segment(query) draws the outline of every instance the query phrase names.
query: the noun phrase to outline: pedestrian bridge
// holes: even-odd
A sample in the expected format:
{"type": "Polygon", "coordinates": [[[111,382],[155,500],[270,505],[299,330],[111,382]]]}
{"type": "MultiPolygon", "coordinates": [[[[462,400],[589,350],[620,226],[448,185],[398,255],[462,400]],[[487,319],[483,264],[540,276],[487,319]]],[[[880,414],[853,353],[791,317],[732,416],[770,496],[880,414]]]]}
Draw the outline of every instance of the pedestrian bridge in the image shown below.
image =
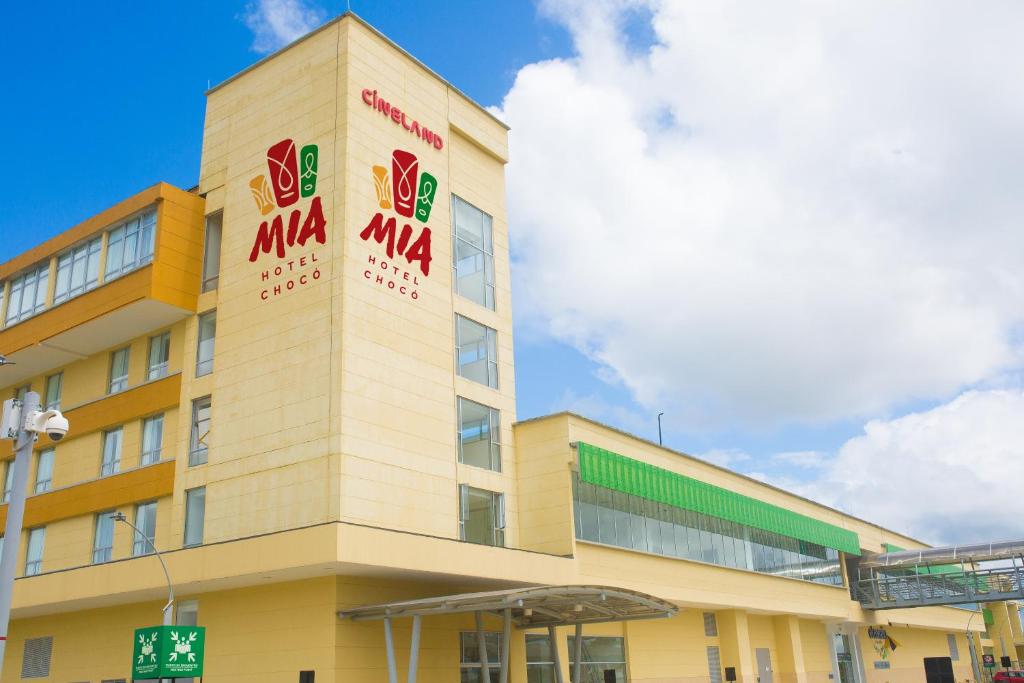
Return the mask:
{"type": "Polygon", "coordinates": [[[854,596],[864,608],[878,610],[939,605],[964,605],[974,603],[1024,599],[1024,541],[979,544],[865,555],[856,566],[856,578],[851,574],[851,583],[854,596]]]}

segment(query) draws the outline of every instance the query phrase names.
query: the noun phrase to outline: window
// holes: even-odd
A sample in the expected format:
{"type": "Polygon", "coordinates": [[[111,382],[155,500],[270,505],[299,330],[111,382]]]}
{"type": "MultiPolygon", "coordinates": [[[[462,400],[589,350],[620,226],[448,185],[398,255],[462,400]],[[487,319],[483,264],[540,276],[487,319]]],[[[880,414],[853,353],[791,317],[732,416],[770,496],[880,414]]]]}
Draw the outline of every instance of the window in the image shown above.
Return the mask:
{"type": "Polygon", "coordinates": [[[39,451],[38,458],[34,491],[37,494],[46,492],[51,490],[55,451],[54,447],[39,451]]]}
{"type": "Polygon", "coordinates": [[[189,462],[190,466],[205,464],[208,460],[208,438],[210,433],[211,415],[211,397],[207,396],[193,401],[189,462]]]}
{"type": "Polygon", "coordinates": [[[152,261],[154,249],[154,239],[156,219],[156,210],[150,210],[144,214],[130,220],[108,233],[108,240],[105,275],[109,279],[122,275],[145,265],[152,261]]]}
{"type": "Polygon", "coordinates": [[[1,503],[5,503],[9,502],[13,488],[14,464],[14,460],[7,460],[5,471],[5,480],[1,503]]]}
{"type": "Polygon", "coordinates": [[[40,574],[45,542],[45,527],[37,527],[29,531],[25,568],[24,575],[29,576],[40,574]]]}
{"type": "Polygon", "coordinates": [[[952,634],[947,634],[947,638],[950,655],[950,659],[953,661],[959,661],[959,656],[958,645],[956,635],[952,634]]]}
{"type": "Polygon", "coordinates": [[[199,316],[198,323],[198,336],[196,366],[196,377],[211,373],[213,369],[214,349],[214,342],[216,327],[216,311],[210,311],[199,316]]]}
{"type": "Polygon", "coordinates": [[[49,272],[49,264],[47,263],[34,268],[11,281],[6,318],[6,325],[14,324],[45,310],[49,272]]]}
{"type": "Polygon", "coordinates": [[[112,558],[112,553],[114,529],[114,521],[111,516],[116,511],[110,510],[96,515],[95,533],[94,538],[93,557],[92,561],[96,564],[100,563],[109,562],[112,558]]]}
{"type": "Polygon", "coordinates": [[[718,635],[717,622],[715,613],[711,612],[704,612],[703,617],[705,636],[710,637],[717,637],[718,635]]]}
{"type": "Polygon", "coordinates": [[[146,377],[147,381],[161,378],[167,376],[169,363],[170,341],[170,333],[166,332],[150,338],[149,343],[149,351],[146,377]]]}
{"type": "Polygon", "coordinates": [[[456,315],[456,362],[459,375],[493,388],[498,388],[496,331],[460,315],[456,315]]]}
{"type": "Polygon", "coordinates": [[[720,652],[719,647],[710,645],[707,649],[707,657],[710,683],[722,683],[722,670],[720,652]]]}
{"type": "Polygon", "coordinates": [[[128,384],[129,356],[130,352],[129,346],[115,351],[111,355],[110,372],[108,388],[108,393],[113,394],[123,391],[127,388],[128,384]]]}
{"type": "Polygon", "coordinates": [[[550,640],[547,635],[531,634],[526,634],[526,659],[527,683],[557,683],[554,661],[550,646],[550,640]]]}
{"type": "Polygon", "coordinates": [[[50,674],[53,637],[51,636],[26,639],[24,642],[23,657],[21,673],[21,679],[36,678],[47,678],[50,674]]]}
{"type": "Polygon", "coordinates": [[[743,525],[709,515],[664,504],[581,481],[578,474],[573,474],[574,520],[578,539],[668,556],[693,560],[840,587],[843,583],[838,550],[780,534],[743,525]]]}
{"type": "Polygon", "coordinates": [[[505,522],[504,494],[478,489],[463,484],[460,487],[460,538],[465,541],[495,546],[504,546],[505,522]]]}
{"type": "Polygon", "coordinates": [[[456,196],[452,194],[454,226],[453,232],[453,262],[455,289],[458,294],[492,310],[495,310],[494,266],[492,217],[456,196]]]}
{"type": "Polygon", "coordinates": [[[499,440],[500,428],[499,411],[458,396],[457,405],[459,430],[458,449],[459,462],[500,472],[501,468],[501,458],[499,440]]]}
{"type": "Polygon", "coordinates": [[[59,372],[46,378],[45,389],[44,410],[59,410],[61,405],[63,373],[59,372]]]}
{"type": "MultiPolygon", "coordinates": [[[[460,632],[460,683],[482,683],[481,670],[482,666],[478,643],[477,632],[460,632]]],[[[498,683],[500,671],[501,643],[501,634],[494,632],[485,632],[484,636],[488,665],[489,683],[498,683]]]]}
{"type": "MultiPolygon", "coordinates": [[[[617,683],[626,683],[627,679],[626,674],[624,639],[620,637],[583,636],[582,641],[581,676],[583,683],[602,683],[613,680],[617,683]],[[614,680],[608,675],[608,671],[614,671],[614,680]]],[[[569,636],[568,641],[571,681],[575,662],[575,636],[569,636]]]]}
{"type": "Polygon", "coordinates": [[[201,292],[205,292],[217,289],[219,280],[222,225],[222,211],[206,216],[206,228],[204,250],[203,276],[201,292]]]}
{"type": "Polygon", "coordinates": [[[135,519],[134,524],[137,530],[134,534],[132,553],[133,556],[152,554],[155,540],[157,501],[153,501],[137,505],[135,509],[135,519]]]}
{"type": "Polygon", "coordinates": [[[98,283],[100,249],[101,249],[101,238],[97,237],[57,257],[57,264],[53,304],[55,305],[81,294],[96,287],[98,283]]]}
{"type": "Polygon", "coordinates": [[[101,476],[107,476],[119,472],[121,459],[123,439],[123,427],[118,427],[103,433],[103,450],[101,466],[101,476]]]}
{"type": "Polygon", "coordinates": [[[205,487],[186,490],[185,511],[184,546],[190,546],[202,544],[203,538],[205,511],[205,487]]]}
{"type": "Polygon", "coordinates": [[[163,414],[147,418],[143,421],[142,434],[142,447],[140,458],[140,465],[143,466],[153,464],[160,461],[162,452],[163,414]]]}

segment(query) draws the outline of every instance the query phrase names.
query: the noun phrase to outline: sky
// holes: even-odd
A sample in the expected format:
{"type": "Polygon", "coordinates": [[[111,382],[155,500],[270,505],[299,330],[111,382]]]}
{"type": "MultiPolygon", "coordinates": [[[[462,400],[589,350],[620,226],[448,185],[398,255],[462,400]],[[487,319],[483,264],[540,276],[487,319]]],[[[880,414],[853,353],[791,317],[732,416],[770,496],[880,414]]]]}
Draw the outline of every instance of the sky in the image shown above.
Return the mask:
{"type": "MultiPolygon", "coordinates": [[[[661,412],[664,444],[934,543],[1024,538],[1024,521],[1005,501],[1024,479],[1024,235],[1021,231],[1024,92],[1024,52],[1014,30],[1024,19],[1024,4],[994,0],[981,10],[950,1],[819,3],[782,0],[778,3],[576,0],[486,3],[452,0],[423,11],[398,0],[352,0],[351,9],[512,126],[507,180],[513,263],[518,419],[569,409],[656,441],[661,412]]],[[[187,189],[197,182],[206,89],[345,10],[345,3],[323,0],[181,1],[172,8],[131,2],[49,4],[44,18],[29,2],[8,8],[6,25],[19,27],[1,46],[4,148],[0,180],[8,189],[0,216],[0,262],[161,179],[187,189]]]]}

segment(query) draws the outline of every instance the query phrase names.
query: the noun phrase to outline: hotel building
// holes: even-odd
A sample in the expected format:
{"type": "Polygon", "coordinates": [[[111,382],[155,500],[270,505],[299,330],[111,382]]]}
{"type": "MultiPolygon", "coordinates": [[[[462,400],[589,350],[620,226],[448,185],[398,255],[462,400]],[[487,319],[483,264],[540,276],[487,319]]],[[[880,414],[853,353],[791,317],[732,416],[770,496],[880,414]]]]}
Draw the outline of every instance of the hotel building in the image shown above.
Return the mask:
{"type": "Polygon", "coordinates": [[[492,682],[551,683],[580,676],[589,683],[897,683],[926,680],[926,660],[942,659],[959,682],[977,677],[970,652],[1024,659],[1024,635],[1015,602],[871,610],[854,597],[859,558],[889,550],[924,548],[919,541],[571,413],[516,422],[509,245],[504,176],[508,155],[507,126],[357,17],[348,13],[208,91],[198,187],[152,186],[0,265],[0,351],[16,364],[0,367],[4,399],[34,391],[69,419],[71,430],[59,444],[41,437],[32,455],[23,536],[4,549],[18,554],[13,617],[2,681],[98,682],[131,680],[133,629],[160,623],[167,588],[150,542],[161,552],[175,586],[175,623],[206,626],[205,677],[209,682],[380,682],[414,673],[420,681],[479,683],[485,664],[492,682]],[[122,512],[141,532],[110,518],[122,512]]]}

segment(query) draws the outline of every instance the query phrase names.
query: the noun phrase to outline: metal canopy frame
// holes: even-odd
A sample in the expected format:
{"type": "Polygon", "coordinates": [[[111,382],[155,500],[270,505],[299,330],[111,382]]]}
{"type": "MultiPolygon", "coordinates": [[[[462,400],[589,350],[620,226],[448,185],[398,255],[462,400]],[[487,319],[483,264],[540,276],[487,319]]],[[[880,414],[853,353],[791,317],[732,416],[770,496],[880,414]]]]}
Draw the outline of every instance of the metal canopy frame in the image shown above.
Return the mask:
{"type": "Polygon", "coordinates": [[[412,634],[409,657],[408,683],[415,683],[419,654],[421,621],[424,616],[474,613],[482,676],[484,682],[489,666],[483,627],[483,617],[486,612],[501,617],[503,624],[499,683],[508,683],[509,644],[512,624],[520,629],[547,628],[558,683],[563,683],[556,634],[557,626],[575,625],[574,680],[580,681],[582,634],[584,624],[671,617],[679,610],[675,605],[650,595],[626,589],[602,586],[571,585],[567,586],[544,586],[442,596],[359,607],[338,612],[338,618],[356,621],[384,621],[389,683],[398,683],[392,624],[394,618],[412,617],[412,634]]]}

